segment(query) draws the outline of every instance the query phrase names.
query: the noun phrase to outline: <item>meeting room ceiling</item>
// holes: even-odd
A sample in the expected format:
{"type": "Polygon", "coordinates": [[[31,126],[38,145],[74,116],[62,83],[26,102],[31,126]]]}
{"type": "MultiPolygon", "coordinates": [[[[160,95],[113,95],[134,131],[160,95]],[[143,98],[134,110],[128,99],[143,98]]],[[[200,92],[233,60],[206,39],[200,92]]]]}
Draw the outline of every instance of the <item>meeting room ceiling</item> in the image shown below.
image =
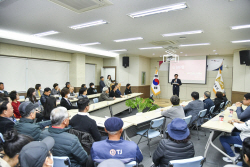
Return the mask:
{"type": "MultiPolygon", "coordinates": [[[[231,30],[230,26],[245,25],[250,24],[250,0],[153,0],[109,0],[113,4],[108,6],[91,10],[86,12],[78,13],[63,7],[48,0],[4,0],[0,5],[0,30],[6,30],[22,34],[31,35],[52,30],[60,32],[58,34],[42,37],[48,39],[77,45],[86,43],[99,42],[102,44],[89,46],[87,47],[105,51],[125,49],[128,51],[122,52],[115,52],[115,53],[131,55],[140,55],[150,57],[158,57],[164,55],[167,47],[171,46],[175,47],[178,55],[182,56],[219,55],[224,55],[233,54],[233,51],[242,48],[250,48],[250,42],[240,43],[231,43],[231,41],[244,40],[250,40],[250,28],[235,30],[231,30]],[[186,2],[188,8],[181,10],[172,11],[143,17],[133,18],[129,17],[128,14],[153,8],[179,3],[186,2]],[[69,26],[96,21],[103,20],[109,23],[75,30],[69,26]],[[190,31],[201,30],[204,32],[199,34],[163,37],[162,34],[190,31]],[[118,39],[132,38],[134,37],[141,37],[144,39],[124,42],[113,42],[118,39]],[[192,46],[180,47],[180,45],[191,44],[197,44],[200,43],[210,43],[210,45],[200,46],[192,46]],[[152,47],[161,46],[165,48],[159,49],[139,50],[138,48],[152,47]]],[[[55,50],[68,51],[67,49],[59,48],[53,48],[49,46],[42,46],[1,38],[0,42],[13,43],[26,46],[33,46],[55,50]]]]}

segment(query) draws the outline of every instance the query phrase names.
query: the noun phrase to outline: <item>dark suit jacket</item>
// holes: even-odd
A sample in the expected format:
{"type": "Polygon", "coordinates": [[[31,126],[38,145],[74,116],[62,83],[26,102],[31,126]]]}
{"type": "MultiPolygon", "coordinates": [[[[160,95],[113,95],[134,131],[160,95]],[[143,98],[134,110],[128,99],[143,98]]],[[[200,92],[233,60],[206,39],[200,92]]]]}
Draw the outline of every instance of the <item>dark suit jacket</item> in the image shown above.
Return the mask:
{"type": "Polygon", "coordinates": [[[171,83],[171,85],[173,85],[173,90],[179,90],[179,88],[182,84],[180,79],[177,79],[177,83],[180,85],[173,84],[175,85],[172,84],[174,83],[175,79],[173,79],[171,83]]]}
{"type": "Polygon", "coordinates": [[[115,93],[112,89],[110,93],[109,92],[109,97],[119,97],[117,98],[121,97],[119,94],[118,95],[116,91],[115,93]]]}
{"type": "Polygon", "coordinates": [[[67,110],[70,110],[70,109],[78,109],[78,107],[77,106],[72,106],[72,103],[69,101],[69,103],[64,98],[61,99],[60,106],[62,106],[68,109],[67,110]],[[70,104],[69,103],[70,103],[70,104]]]}
{"type": "Polygon", "coordinates": [[[6,131],[13,129],[11,128],[14,128],[15,123],[7,118],[3,117],[0,117],[0,131],[3,135],[6,131]]]}
{"type": "Polygon", "coordinates": [[[99,84],[100,88],[100,92],[102,93],[102,91],[105,86],[105,85],[104,81],[101,80],[99,84]]]}
{"type": "Polygon", "coordinates": [[[89,88],[87,91],[87,95],[97,94],[97,93],[96,89],[92,88],[89,88]]]}

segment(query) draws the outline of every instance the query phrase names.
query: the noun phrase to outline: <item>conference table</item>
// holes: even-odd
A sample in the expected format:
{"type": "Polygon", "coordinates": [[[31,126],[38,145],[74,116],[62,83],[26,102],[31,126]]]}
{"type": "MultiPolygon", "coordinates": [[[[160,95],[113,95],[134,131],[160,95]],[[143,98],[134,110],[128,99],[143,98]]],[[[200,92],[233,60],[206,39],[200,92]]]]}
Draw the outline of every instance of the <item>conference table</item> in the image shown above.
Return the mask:
{"type": "MultiPolygon", "coordinates": [[[[213,142],[222,132],[230,133],[233,131],[234,127],[232,124],[228,123],[228,121],[234,119],[238,119],[237,114],[235,111],[231,116],[229,109],[234,109],[232,110],[236,111],[236,106],[230,106],[232,107],[228,107],[224,112],[222,112],[216,116],[200,126],[203,128],[206,128],[211,130],[211,132],[206,145],[205,148],[204,157],[205,159],[210,145],[227,157],[231,159],[233,162],[234,165],[235,163],[235,161],[229,156],[215,145],[213,142]],[[223,121],[219,121],[219,117],[220,115],[224,115],[224,119],[223,121]]],[[[243,110],[244,109],[248,106],[242,106],[243,110]]]]}

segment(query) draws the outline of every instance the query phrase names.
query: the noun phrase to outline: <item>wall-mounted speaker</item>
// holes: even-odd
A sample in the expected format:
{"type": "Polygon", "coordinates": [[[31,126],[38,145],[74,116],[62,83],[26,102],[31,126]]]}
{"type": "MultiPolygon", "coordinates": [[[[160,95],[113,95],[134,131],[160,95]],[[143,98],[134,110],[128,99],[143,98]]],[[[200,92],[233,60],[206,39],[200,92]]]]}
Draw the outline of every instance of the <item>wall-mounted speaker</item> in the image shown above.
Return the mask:
{"type": "Polygon", "coordinates": [[[124,67],[127,68],[125,67],[129,67],[129,57],[123,57],[123,62],[122,62],[124,67]]]}
{"type": "Polygon", "coordinates": [[[243,64],[247,64],[245,65],[250,66],[250,50],[243,50],[239,52],[240,58],[240,64],[242,65],[243,64]]]}

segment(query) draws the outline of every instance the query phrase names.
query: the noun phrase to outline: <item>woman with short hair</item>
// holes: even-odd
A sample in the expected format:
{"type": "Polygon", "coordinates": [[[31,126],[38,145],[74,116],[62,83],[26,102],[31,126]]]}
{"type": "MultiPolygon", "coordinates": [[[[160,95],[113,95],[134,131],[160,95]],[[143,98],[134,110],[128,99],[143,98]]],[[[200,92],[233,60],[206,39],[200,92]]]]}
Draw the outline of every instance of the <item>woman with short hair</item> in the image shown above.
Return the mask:
{"type": "Polygon", "coordinates": [[[36,91],[35,89],[36,95],[35,94],[36,98],[40,98],[42,96],[43,92],[41,89],[41,84],[36,84],[35,87],[36,91]]]}

